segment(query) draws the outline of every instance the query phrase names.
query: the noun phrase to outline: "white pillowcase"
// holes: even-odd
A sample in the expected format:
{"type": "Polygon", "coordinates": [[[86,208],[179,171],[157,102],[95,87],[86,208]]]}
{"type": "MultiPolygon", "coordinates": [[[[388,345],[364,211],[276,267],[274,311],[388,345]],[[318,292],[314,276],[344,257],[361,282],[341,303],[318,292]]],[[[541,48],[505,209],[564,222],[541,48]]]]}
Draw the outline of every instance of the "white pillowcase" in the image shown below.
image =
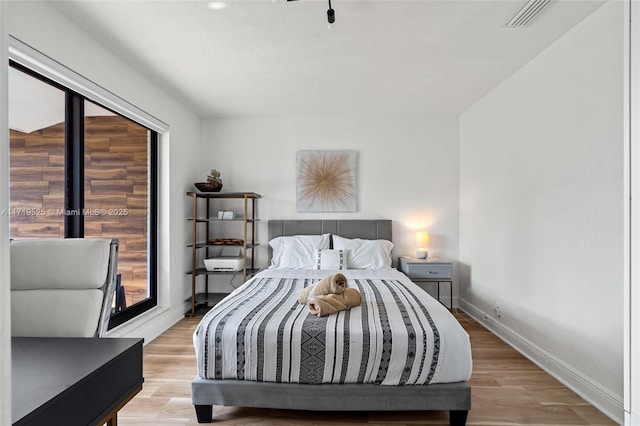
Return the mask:
{"type": "Polygon", "coordinates": [[[316,256],[317,250],[326,249],[330,248],[330,234],[325,234],[321,235],[306,235],[284,236],[274,238],[269,243],[273,250],[273,254],[271,262],[270,269],[314,269],[316,262],[316,256]]]}
{"type": "Polygon", "coordinates": [[[317,250],[316,258],[316,262],[315,269],[320,270],[342,270],[347,269],[347,264],[346,253],[342,250],[323,249],[321,250],[317,250]]]}
{"type": "Polygon", "coordinates": [[[349,269],[386,269],[391,268],[392,261],[391,254],[394,244],[387,240],[376,240],[350,239],[333,235],[333,248],[337,250],[345,250],[347,255],[347,265],[349,269]]]}

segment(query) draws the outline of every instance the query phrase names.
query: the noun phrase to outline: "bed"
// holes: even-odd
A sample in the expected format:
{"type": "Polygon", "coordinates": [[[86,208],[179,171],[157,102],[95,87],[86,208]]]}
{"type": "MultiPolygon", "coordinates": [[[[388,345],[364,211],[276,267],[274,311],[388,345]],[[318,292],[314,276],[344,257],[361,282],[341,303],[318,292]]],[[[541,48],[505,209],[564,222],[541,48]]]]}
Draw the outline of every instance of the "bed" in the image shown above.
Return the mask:
{"type": "Polygon", "coordinates": [[[258,273],[224,299],[203,317],[194,334],[198,374],[192,382],[192,399],[199,423],[212,422],[212,405],[327,411],[449,410],[450,425],[465,426],[471,399],[469,380],[472,364],[468,335],[446,308],[409,280],[405,275],[390,267],[390,256],[376,257],[379,251],[391,250],[391,220],[272,220],[268,222],[271,268],[258,273]],[[342,273],[348,278],[349,287],[357,288],[362,295],[362,305],[323,317],[312,316],[297,300],[299,290],[336,271],[342,273]],[[293,255],[276,244],[282,240],[289,244],[303,242],[293,255]],[[323,247],[311,247],[308,239],[323,247]]]}

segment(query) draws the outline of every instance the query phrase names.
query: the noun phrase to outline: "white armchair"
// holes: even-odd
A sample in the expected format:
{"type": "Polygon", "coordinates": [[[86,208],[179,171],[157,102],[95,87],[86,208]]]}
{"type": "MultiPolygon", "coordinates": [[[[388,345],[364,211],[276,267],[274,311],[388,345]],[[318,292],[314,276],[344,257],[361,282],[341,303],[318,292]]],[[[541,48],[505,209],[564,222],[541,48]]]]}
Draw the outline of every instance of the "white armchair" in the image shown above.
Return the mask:
{"type": "Polygon", "coordinates": [[[117,239],[34,239],[12,240],[10,246],[11,282],[11,307],[12,335],[34,337],[102,337],[107,330],[114,295],[119,243],[117,239]]]}

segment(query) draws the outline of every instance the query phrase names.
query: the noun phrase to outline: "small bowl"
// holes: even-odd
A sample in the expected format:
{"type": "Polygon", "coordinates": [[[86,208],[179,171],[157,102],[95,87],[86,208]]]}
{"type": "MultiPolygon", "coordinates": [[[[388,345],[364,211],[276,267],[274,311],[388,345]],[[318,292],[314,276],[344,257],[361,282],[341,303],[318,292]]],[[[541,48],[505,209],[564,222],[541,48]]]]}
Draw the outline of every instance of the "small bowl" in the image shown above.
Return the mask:
{"type": "Polygon", "coordinates": [[[221,182],[212,181],[208,181],[206,182],[202,182],[194,183],[194,186],[201,192],[219,192],[223,186],[221,182]]]}

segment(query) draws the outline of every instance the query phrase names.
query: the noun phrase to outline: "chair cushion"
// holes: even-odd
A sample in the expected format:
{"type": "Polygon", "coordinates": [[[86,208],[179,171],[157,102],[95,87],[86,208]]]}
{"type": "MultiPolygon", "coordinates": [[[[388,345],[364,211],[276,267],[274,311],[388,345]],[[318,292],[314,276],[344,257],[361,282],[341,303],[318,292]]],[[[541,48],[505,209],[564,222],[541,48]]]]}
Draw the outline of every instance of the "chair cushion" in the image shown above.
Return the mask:
{"type": "Polygon", "coordinates": [[[11,292],[12,335],[24,337],[92,337],[96,334],[103,301],[102,291],[97,289],[71,290],[58,289],[56,290],[20,290],[11,292]]]}
{"type": "Polygon", "coordinates": [[[11,290],[58,289],[95,289],[102,288],[106,282],[109,264],[110,246],[110,241],[103,239],[27,239],[12,241],[10,245],[11,275],[11,290]]]}

